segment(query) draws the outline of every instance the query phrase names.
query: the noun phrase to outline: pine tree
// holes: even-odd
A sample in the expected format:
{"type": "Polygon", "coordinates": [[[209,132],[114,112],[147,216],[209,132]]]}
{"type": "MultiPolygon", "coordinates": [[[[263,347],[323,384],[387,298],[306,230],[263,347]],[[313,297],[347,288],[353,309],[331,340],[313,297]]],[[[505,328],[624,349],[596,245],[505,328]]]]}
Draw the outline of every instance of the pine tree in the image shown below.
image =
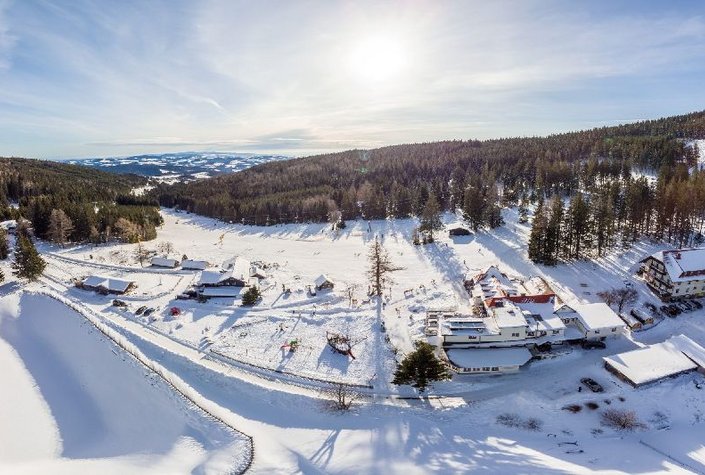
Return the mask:
{"type": "Polygon", "coordinates": [[[558,259],[561,246],[561,226],[563,218],[563,201],[557,196],[553,198],[550,204],[549,216],[546,227],[545,236],[545,245],[541,261],[548,265],[555,265],[558,259]]]}
{"type": "Polygon", "coordinates": [[[440,216],[440,207],[434,191],[430,190],[428,199],[421,217],[419,229],[420,231],[428,233],[433,240],[433,231],[442,229],[442,224],[440,216]]]}
{"type": "Polygon", "coordinates": [[[449,379],[451,376],[444,364],[435,355],[433,346],[423,341],[417,341],[415,344],[415,350],[409,354],[404,358],[394,374],[393,384],[398,385],[410,384],[421,392],[424,392],[431,382],[449,379]]]}
{"type": "Polygon", "coordinates": [[[548,223],[544,210],[544,202],[542,198],[539,201],[535,210],[528,245],[528,252],[529,258],[534,262],[542,263],[545,255],[546,234],[548,223]]]}
{"type": "Polygon", "coordinates": [[[8,241],[7,232],[4,228],[0,227],[0,261],[8,258],[9,252],[9,248],[8,241]]]}
{"type": "Polygon", "coordinates": [[[261,294],[259,290],[256,286],[252,286],[243,294],[241,302],[243,306],[254,306],[261,297],[261,294]]]}
{"type": "Polygon", "coordinates": [[[12,265],[13,269],[13,274],[20,278],[25,278],[31,281],[35,280],[43,273],[46,263],[37,251],[30,238],[24,234],[19,234],[15,246],[15,260],[12,265]]]}

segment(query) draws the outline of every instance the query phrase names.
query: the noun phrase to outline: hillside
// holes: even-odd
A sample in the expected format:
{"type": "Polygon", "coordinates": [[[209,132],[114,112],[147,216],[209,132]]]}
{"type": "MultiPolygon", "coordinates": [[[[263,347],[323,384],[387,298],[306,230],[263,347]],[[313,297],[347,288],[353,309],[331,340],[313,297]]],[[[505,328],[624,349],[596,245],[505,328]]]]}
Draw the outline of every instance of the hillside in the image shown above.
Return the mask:
{"type": "Polygon", "coordinates": [[[22,217],[30,220],[38,237],[50,239],[61,244],[65,241],[81,242],[90,240],[96,242],[107,241],[115,237],[131,241],[139,239],[153,239],[156,235],[155,226],[162,222],[155,201],[134,196],[131,191],[147,184],[147,179],[134,175],[119,175],[71,164],[20,158],[0,158],[0,219],[18,219],[22,217]],[[50,235],[51,219],[60,224],[62,239],[50,235]]]}
{"type": "Polygon", "coordinates": [[[705,138],[705,111],[629,124],[541,137],[513,138],[479,141],[452,141],[390,146],[368,151],[356,150],[259,165],[242,172],[189,183],[158,187],[153,193],[163,206],[173,206],[224,220],[252,224],[327,220],[331,211],[340,210],[343,219],[401,217],[421,214],[431,192],[435,195],[442,209],[468,208],[478,210],[478,225],[486,225],[481,216],[489,209],[522,201],[535,201],[537,196],[570,195],[579,190],[590,190],[594,184],[619,180],[637,169],[675,171],[680,163],[695,162],[698,152],[683,139],[705,138]]]}

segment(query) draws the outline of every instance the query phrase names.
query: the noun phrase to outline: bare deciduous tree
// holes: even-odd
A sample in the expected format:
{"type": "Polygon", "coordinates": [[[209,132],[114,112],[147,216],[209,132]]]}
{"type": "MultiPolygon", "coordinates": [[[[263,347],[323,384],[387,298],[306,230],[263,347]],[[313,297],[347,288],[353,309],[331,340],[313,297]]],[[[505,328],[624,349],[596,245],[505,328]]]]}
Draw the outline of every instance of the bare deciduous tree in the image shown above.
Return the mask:
{"type": "Polygon", "coordinates": [[[624,287],[622,288],[616,288],[600,292],[597,295],[606,303],[610,306],[616,305],[617,307],[618,313],[621,313],[625,305],[631,305],[637,302],[638,298],[638,294],[636,290],[630,287],[624,287]]]}
{"type": "Polygon", "coordinates": [[[328,402],[328,407],[336,411],[346,411],[350,409],[357,400],[361,397],[360,393],[350,386],[342,383],[338,383],[321,391],[328,402]]]}
{"type": "Polygon", "coordinates": [[[62,209],[54,209],[51,211],[48,230],[48,236],[51,241],[62,246],[66,243],[69,236],[74,228],[73,223],[71,220],[62,209]]]}
{"type": "Polygon", "coordinates": [[[369,278],[372,291],[371,294],[381,296],[385,287],[392,283],[392,281],[388,274],[401,268],[395,267],[392,263],[388,253],[384,248],[379,239],[376,239],[370,246],[368,255],[370,267],[367,273],[369,278]]]}
{"type": "Polygon", "coordinates": [[[634,411],[611,409],[607,409],[601,415],[601,423],[605,426],[619,430],[625,430],[629,431],[646,427],[638,418],[634,411]]]}

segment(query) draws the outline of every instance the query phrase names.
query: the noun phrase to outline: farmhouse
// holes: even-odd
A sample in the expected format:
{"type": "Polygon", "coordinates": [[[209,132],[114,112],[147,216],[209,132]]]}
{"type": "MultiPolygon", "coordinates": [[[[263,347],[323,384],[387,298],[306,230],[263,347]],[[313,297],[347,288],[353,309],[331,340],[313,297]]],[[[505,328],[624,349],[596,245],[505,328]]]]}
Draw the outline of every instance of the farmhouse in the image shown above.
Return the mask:
{"type": "Polygon", "coordinates": [[[315,279],[314,283],[316,290],[333,289],[334,287],[334,282],[328,278],[325,274],[321,275],[315,279]]]}
{"type": "Polygon", "coordinates": [[[554,311],[566,325],[575,325],[580,332],[582,339],[603,339],[604,337],[621,335],[624,331],[626,326],[624,322],[609,306],[604,303],[593,303],[589,304],[579,304],[563,305],[554,311]]]}
{"type": "Polygon", "coordinates": [[[692,249],[686,249],[663,251],[658,252],[648,257],[642,261],[642,275],[649,287],[663,300],[697,297],[705,297],[705,248],[696,248],[692,249]]]}
{"type": "Polygon", "coordinates": [[[661,343],[603,358],[606,369],[631,385],[637,387],[697,369],[701,371],[705,368],[705,349],[684,335],[679,335],[671,338],[661,343]]]}
{"type": "Polygon", "coordinates": [[[510,373],[519,371],[520,367],[530,361],[532,356],[529,350],[524,347],[515,347],[513,348],[479,349],[451,349],[446,352],[449,360],[455,367],[456,371],[463,373],[477,374],[496,373],[510,373]]]}
{"type": "Polygon", "coordinates": [[[246,285],[247,282],[250,276],[251,266],[250,261],[240,256],[235,257],[224,261],[222,266],[223,270],[230,272],[234,278],[241,280],[243,282],[242,286],[246,285]]]}
{"type": "Polygon", "coordinates": [[[153,257],[151,260],[151,265],[155,267],[171,268],[175,268],[179,266],[179,261],[176,259],[167,258],[163,257],[153,257]]]}
{"type": "Polygon", "coordinates": [[[95,275],[91,275],[76,284],[79,287],[88,290],[92,290],[104,294],[124,294],[136,287],[136,282],[95,275]]]}
{"type": "Polygon", "coordinates": [[[208,268],[209,264],[207,261],[199,260],[184,259],[181,264],[182,269],[189,270],[204,270],[208,268]]]}
{"type": "Polygon", "coordinates": [[[198,287],[243,287],[247,285],[247,279],[240,277],[236,277],[233,270],[223,272],[211,271],[202,271],[197,284],[198,287]]]}

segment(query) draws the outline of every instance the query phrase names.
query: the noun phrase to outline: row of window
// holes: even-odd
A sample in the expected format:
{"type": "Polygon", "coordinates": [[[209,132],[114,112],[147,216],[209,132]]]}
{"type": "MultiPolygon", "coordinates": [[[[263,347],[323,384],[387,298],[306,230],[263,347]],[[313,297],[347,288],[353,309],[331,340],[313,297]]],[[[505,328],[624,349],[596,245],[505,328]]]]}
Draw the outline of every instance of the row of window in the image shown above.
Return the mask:
{"type": "Polygon", "coordinates": [[[481,368],[478,367],[474,368],[467,368],[466,372],[482,372],[499,371],[499,367],[483,367],[481,368]]]}

